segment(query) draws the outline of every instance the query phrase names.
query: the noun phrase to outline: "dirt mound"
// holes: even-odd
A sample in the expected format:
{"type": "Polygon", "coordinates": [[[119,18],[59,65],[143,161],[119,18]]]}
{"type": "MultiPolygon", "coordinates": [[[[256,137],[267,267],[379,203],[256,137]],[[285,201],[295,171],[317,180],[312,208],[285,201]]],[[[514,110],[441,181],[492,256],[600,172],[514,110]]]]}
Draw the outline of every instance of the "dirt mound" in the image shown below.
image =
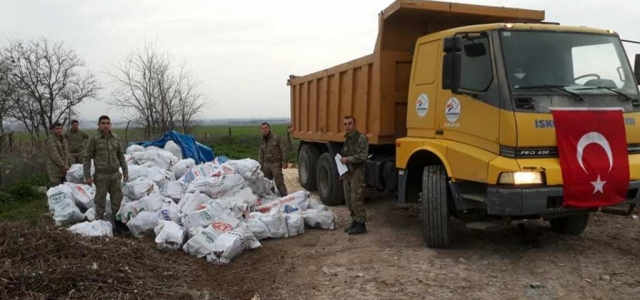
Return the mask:
{"type": "Polygon", "coordinates": [[[18,223],[2,223],[0,227],[0,260],[4,263],[0,268],[0,299],[60,299],[190,299],[183,280],[189,267],[180,262],[184,257],[158,251],[149,243],[142,243],[130,239],[112,238],[85,238],[74,235],[65,229],[44,225],[36,227],[18,223]]]}

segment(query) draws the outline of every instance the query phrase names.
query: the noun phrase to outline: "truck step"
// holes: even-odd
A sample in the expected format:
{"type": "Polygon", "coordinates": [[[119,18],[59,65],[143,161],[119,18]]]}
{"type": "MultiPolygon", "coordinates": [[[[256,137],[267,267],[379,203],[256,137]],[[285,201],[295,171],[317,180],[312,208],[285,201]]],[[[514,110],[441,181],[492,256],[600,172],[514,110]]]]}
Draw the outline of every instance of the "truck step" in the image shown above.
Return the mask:
{"type": "Polygon", "coordinates": [[[485,195],[478,194],[464,193],[460,195],[463,197],[462,198],[475,201],[484,202],[486,197],[485,195]]]}
{"type": "Polygon", "coordinates": [[[499,230],[510,224],[510,220],[509,220],[499,219],[501,220],[482,221],[478,221],[474,222],[466,223],[466,227],[471,229],[488,230],[499,230]]]}
{"type": "Polygon", "coordinates": [[[623,204],[625,205],[620,205],[611,207],[607,207],[601,208],[602,213],[610,214],[626,216],[628,216],[632,214],[635,207],[635,205],[627,204],[623,204]]]}

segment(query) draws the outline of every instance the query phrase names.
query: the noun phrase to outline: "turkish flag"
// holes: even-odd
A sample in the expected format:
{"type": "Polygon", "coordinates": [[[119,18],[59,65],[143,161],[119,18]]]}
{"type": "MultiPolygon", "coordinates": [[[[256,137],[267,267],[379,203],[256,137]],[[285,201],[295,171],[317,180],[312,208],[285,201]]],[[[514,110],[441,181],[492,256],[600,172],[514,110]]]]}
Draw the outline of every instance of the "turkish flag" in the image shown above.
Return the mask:
{"type": "Polygon", "coordinates": [[[629,185],[630,177],[625,124],[622,109],[606,109],[552,109],[563,182],[563,206],[567,207],[588,208],[615,205],[625,200],[629,185]]]}

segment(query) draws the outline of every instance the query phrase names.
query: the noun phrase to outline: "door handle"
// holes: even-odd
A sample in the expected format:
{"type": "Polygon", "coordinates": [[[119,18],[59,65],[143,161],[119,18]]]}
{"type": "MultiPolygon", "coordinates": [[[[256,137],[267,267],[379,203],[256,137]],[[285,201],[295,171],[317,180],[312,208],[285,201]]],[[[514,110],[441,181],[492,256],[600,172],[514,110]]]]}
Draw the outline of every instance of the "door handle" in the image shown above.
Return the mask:
{"type": "Polygon", "coordinates": [[[445,132],[441,129],[437,129],[435,132],[436,135],[443,135],[444,133],[445,132]]]}

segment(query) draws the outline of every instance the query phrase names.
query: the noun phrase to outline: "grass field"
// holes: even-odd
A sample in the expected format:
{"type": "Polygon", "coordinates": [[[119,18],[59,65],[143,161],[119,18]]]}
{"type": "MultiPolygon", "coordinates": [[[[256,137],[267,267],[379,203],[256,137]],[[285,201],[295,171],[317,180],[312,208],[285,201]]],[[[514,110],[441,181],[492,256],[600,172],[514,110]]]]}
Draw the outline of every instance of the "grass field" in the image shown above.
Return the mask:
{"type": "MultiPolygon", "coordinates": [[[[256,124],[252,125],[220,125],[196,127],[192,134],[197,141],[208,146],[212,147],[217,155],[224,155],[233,158],[258,158],[258,147],[261,135],[259,125],[256,124]]],[[[153,140],[160,138],[163,134],[157,134],[150,138],[146,137],[142,128],[130,128],[126,131],[120,127],[112,130],[123,139],[125,143],[153,140]]],[[[271,126],[272,132],[285,137],[287,128],[285,124],[275,124],[271,126]]],[[[28,143],[29,137],[28,132],[18,132],[14,138],[17,142],[28,143]]],[[[292,140],[293,150],[297,149],[298,141],[292,140]]],[[[289,161],[295,162],[295,154],[291,153],[289,161]]],[[[89,133],[94,132],[94,129],[84,130],[89,133]]]]}

